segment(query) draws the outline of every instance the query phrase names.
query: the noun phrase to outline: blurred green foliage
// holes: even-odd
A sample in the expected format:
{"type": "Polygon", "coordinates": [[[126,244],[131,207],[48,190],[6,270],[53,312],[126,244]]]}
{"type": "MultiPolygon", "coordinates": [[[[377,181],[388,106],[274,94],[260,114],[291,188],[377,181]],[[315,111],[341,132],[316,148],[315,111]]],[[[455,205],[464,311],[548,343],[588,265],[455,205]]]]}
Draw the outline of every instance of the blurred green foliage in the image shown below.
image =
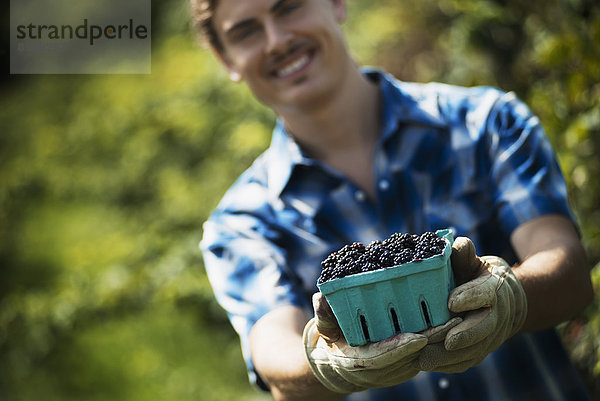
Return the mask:
{"type": "MultiPolygon", "coordinates": [[[[0,104],[0,334],[0,400],[180,400],[269,399],[248,385],[237,339],[208,286],[197,244],[201,236],[201,225],[229,185],[269,143],[274,115],[253,100],[244,85],[232,85],[209,52],[199,49],[188,27],[189,19],[185,0],[153,3],[152,75],[132,76],[33,76],[5,86],[0,104]]],[[[353,52],[361,63],[382,66],[403,80],[440,81],[464,85],[492,85],[516,92],[537,113],[558,153],[593,270],[596,294],[600,294],[600,159],[596,156],[600,148],[600,7],[593,0],[545,0],[537,3],[512,0],[423,0],[417,3],[350,1],[350,17],[345,26],[353,52]]],[[[594,304],[581,316],[561,326],[561,333],[590,388],[600,397],[600,303],[597,296],[594,304]]]]}

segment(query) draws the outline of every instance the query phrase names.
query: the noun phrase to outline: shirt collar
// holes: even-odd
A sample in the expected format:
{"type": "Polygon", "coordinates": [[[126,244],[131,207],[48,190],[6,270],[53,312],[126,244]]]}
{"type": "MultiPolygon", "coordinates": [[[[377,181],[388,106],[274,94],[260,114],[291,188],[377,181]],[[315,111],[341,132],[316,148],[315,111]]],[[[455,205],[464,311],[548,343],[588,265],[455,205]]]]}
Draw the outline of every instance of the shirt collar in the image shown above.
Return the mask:
{"type": "Polygon", "coordinates": [[[401,122],[440,127],[444,126],[445,122],[440,113],[437,96],[432,96],[433,85],[427,85],[400,81],[382,70],[371,67],[363,67],[361,71],[370,79],[379,83],[382,99],[382,131],[381,138],[384,140],[394,133],[401,122]]]}
{"type": "MultiPolygon", "coordinates": [[[[440,113],[436,96],[427,96],[426,90],[423,85],[403,82],[397,80],[389,74],[373,67],[363,67],[362,72],[369,78],[379,83],[382,99],[382,128],[381,139],[384,140],[390,137],[397,129],[401,122],[429,125],[438,127],[445,124],[440,113]]],[[[268,152],[268,186],[269,196],[273,200],[280,196],[289,181],[294,169],[297,165],[314,165],[318,163],[306,156],[296,142],[285,129],[283,120],[279,118],[274,129],[271,143],[268,152]]]]}
{"type": "Polygon", "coordinates": [[[304,156],[302,151],[298,144],[285,129],[283,120],[279,118],[274,129],[272,138],[268,153],[268,191],[271,199],[277,199],[287,184],[295,166],[301,164],[311,164],[308,158],[304,156]]]}

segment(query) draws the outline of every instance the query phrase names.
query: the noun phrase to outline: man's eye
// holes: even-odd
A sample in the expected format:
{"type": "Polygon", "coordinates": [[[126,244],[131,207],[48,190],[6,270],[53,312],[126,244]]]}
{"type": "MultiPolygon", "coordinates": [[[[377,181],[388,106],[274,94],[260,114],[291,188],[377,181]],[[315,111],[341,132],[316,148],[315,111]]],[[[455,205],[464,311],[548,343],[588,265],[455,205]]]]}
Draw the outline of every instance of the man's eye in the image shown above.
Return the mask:
{"type": "Polygon", "coordinates": [[[234,36],[234,40],[239,42],[244,40],[250,37],[257,32],[257,28],[255,27],[248,27],[237,31],[234,36]]]}
{"type": "Polygon", "coordinates": [[[288,1],[282,5],[279,11],[280,15],[285,15],[289,14],[298,9],[301,7],[301,3],[297,1],[288,1]]]}

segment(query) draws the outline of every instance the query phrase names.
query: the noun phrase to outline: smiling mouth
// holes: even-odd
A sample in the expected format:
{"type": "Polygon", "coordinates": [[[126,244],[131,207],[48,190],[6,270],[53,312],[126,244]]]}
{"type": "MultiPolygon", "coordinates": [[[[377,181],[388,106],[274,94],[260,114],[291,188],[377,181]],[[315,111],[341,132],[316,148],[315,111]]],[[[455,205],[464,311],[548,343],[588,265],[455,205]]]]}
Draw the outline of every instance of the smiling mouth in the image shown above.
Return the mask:
{"type": "Polygon", "coordinates": [[[281,68],[275,71],[274,74],[277,78],[284,78],[292,76],[302,70],[309,65],[311,61],[313,56],[313,52],[306,52],[300,57],[289,63],[285,65],[281,68]]]}

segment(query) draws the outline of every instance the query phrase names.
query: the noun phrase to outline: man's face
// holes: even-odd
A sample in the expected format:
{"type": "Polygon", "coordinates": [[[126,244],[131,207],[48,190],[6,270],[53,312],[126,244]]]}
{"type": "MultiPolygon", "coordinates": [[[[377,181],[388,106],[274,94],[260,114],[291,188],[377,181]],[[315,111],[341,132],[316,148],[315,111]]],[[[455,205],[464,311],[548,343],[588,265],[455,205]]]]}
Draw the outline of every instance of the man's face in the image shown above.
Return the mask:
{"type": "Polygon", "coordinates": [[[279,111],[289,108],[313,105],[336,89],[335,85],[340,83],[349,59],[345,41],[339,24],[345,17],[345,2],[340,0],[220,0],[213,18],[214,27],[222,42],[224,50],[221,56],[233,80],[244,80],[259,100],[279,111]]]}

